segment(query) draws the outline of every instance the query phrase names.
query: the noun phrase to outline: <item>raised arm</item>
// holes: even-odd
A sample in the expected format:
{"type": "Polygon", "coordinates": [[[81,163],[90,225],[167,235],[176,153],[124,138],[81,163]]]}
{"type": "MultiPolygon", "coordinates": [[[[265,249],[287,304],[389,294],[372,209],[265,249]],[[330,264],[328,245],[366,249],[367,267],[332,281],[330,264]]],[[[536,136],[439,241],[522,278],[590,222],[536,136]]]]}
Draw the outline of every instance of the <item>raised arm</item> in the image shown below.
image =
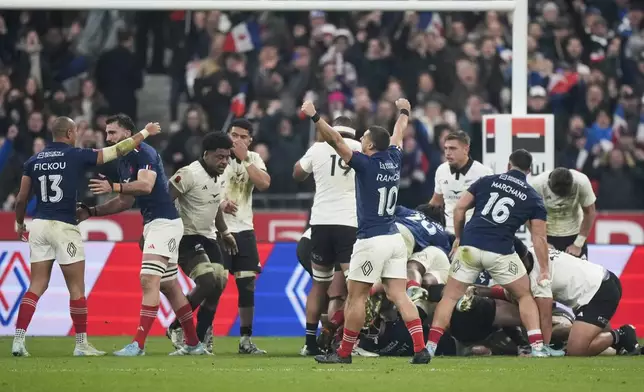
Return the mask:
{"type": "Polygon", "coordinates": [[[330,126],[327,122],[320,118],[319,114],[316,111],[315,107],[311,101],[305,101],[301,108],[302,112],[311,118],[324,141],[333,147],[343,161],[347,163],[353,158],[353,151],[347,144],[339,133],[330,126]]]}
{"type": "Polygon", "coordinates": [[[145,139],[149,136],[158,134],[161,129],[159,123],[148,123],[145,128],[136,134],[112,146],[106,147],[98,151],[98,155],[96,160],[96,164],[99,165],[112,161],[127,154],[133,150],[145,139]]]}
{"type": "Polygon", "coordinates": [[[411,109],[410,103],[407,99],[401,98],[395,101],[395,105],[399,110],[400,114],[394,126],[393,134],[390,139],[390,145],[396,146],[402,148],[404,133],[408,125],[409,117],[411,109]]]}

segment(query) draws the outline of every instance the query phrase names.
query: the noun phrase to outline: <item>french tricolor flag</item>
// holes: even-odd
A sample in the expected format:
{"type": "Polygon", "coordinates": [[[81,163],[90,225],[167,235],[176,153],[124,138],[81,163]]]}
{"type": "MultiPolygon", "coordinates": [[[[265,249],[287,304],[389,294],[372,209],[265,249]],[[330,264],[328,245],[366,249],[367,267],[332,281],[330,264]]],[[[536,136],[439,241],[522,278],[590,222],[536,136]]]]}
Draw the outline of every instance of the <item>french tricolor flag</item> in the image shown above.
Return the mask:
{"type": "Polygon", "coordinates": [[[244,22],[233,27],[226,37],[223,48],[223,52],[232,52],[243,53],[255,50],[261,47],[260,32],[260,26],[255,22],[244,22]]]}
{"type": "Polygon", "coordinates": [[[440,16],[437,12],[420,12],[418,15],[418,22],[417,26],[420,31],[433,32],[442,35],[444,27],[443,21],[440,16]]]}
{"type": "Polygon", "coordinates": [[[237,94],[232,98],[231,103],[230,111],[237,117],[241,117],[245,114],[246,110],[246,99],[247,85],[242,85],[238,94],[237,94]]]}

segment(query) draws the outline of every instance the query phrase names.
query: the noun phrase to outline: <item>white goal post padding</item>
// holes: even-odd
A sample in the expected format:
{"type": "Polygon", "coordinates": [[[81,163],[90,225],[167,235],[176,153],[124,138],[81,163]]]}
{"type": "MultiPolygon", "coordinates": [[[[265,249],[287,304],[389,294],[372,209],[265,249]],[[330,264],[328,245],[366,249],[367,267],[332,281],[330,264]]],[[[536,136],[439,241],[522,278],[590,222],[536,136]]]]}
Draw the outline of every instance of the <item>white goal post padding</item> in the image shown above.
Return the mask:
{"type": "Polygon", "coordinates": [[[248,11],[252,10],[261,11],[313,10],[342,11],[456,11],[462,12],[495,11],[512,13],[512,115],[526,115],[527,106],[528,64],[527,48],[528,34],[528,0],[390,0],[356,0],[352,1],[340,0],[311,1],[307,0],[238,0],[234,1],[208,0],[68,0],[61,1],[43,0],[0,0],[0,9],[29,9],[68,10],[91,9],[137,10],[197,10],[248,11]]]}

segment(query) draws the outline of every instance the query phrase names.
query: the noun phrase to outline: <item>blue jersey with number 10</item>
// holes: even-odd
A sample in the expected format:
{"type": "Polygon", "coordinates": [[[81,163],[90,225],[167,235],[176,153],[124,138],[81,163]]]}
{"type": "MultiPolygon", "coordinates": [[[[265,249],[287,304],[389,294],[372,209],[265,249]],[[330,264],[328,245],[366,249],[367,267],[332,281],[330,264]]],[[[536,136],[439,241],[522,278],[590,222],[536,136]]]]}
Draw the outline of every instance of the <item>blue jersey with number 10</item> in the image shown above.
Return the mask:
{"type": "Polygon", "coordinates": [[[355,170],[356,195],[358,228],[357,229],[357,238],[362,239],[398,233],[395,223],[394,215],[396,206],[402,156],[402,151],[397,146],[390,146],[387,150],[374,153],[370,156],[354,151],[348,165],[355,170]]]}
{"type": "Polygon", "coordinates": [[[77,148],[64,143],[52,142],[41,152],[31,157],[24,165],[23,175],[31,178],[32,190],[35,194],[37,203],[34,219],[54,220],[76,225],[76,212],[77,192],[85,171],[89,167],[97,165],[98,150],[77,148]]]}
{"type": "Polygon", "coordinates": [[[412,210],[402,206],[397,206],[395,214],[396,222],[401,224],[408,228],[414,237],[415,243],[414,252],[418,252],[430,246],[438,247],[448,255],[451,248],[450,238],[441,225],[429,219],[419,211],[412,210]]]}
{"type": "Polygon", "coordinates": [[[470,186],[468,190],[474,197],[475,204],[474,213],[471,219],[466,225],[459,245],[468,245],[483,250],[505,255],[514,253],[514,237],[518,229],[529,220],[546,220],[547,213],[541,196],[527,183],[525,174],[517,170],[511,170],[503,174],[483,177],[470,186]]]}

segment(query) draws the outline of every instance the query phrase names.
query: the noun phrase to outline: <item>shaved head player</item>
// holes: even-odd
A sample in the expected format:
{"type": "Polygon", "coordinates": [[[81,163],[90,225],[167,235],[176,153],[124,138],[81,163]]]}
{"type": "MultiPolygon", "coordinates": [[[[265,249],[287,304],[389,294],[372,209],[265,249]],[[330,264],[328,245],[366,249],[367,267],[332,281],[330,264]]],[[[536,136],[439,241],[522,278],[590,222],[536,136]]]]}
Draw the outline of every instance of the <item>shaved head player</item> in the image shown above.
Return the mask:
{"type": "Polygon", "coordinates": [[[348,279],[348,295],[345,307],[345,318],[343,339],[337,352],[314,357],[320,363],[351,363],[351,354],[365,319],[365,305],[373,284],[382,279],[388,297],[398,308],[413,340],[414,354],[411,363],[418,364],[428,363],[431,357],[424,345],[422,324],[417,309],[406,294],[407,270],[406,272],[407,252],[404,240],[396,227],[394,214],[396,206],[402,159],[401,149],[403,133],[407,126],[410,107],[408,100],[400,99],[395,102],[400,114],[391,137],[386,129],[375,126],[370,127],[361,139],[362,152],[353,151],[338,132],[320,118],[312,102],[308,101],[303,104],[302,111],[312,119],[324,140],[332,146],[342,160],[355,170],[357,215],[358,219],[357,239],[351,256],[348,279]]]}

